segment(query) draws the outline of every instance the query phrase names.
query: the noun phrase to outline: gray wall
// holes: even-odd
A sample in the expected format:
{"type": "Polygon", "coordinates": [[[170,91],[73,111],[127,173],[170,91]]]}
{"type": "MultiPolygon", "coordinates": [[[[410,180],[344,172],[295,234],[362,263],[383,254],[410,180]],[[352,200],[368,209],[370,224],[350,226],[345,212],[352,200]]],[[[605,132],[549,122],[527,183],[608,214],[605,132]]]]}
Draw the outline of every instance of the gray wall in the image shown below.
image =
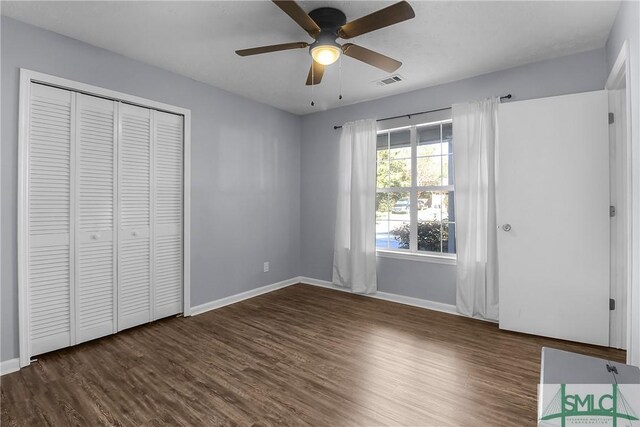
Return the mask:
{"type": "Polygon", "coordinates": [[[17,225],[18,101],[19,67],[26,68],[190,109],[192,113],[192,291],[191,303],[197,305],[299,275],[300,233],[299,201],[300,189],[300,119],[296,116],[78,41],[3,17],[1,24],[1,87],[2,91],[1,192],[1,320],[0,361],[18,357],[16,229],[17,225]],[[263,261],[271,261],[271,272],[262,273],[263,261]]]}
{"type": "Polygon", "coordinates": [[[632,363],[640,366],[640,352],[637,347],[640,342],[640,264],[638,256],[640,253],[640,215],[636,214],[640,211],[639,201],[640,203],[640,23],[640,3],[636,1],[623,1],[619,10],[606,47],[607,70],[611,69],[625,40],[628,42],[629,48],[631,111],[632,161],[632,176],[633,182],[632,187],[634,202],[633,210],[635,214],[632,219],[633,247],[632,251],[633,255],[633,280],[631,297],[633,319],[630,319],[632,340],[630,346],[632,363]]]}
{"type": "MultiPolygon", "coordinates": [[[[301,242],[302,248],[301,275],[323,280],[331,280],[335,213],[338,143],[340,131],[333,129],[333,125],[364,118],[380,118],[450,106],[454,103],[503,94],[512,93],[515,101],[550,96],[603,89],[607,75],[604,48],[593,51],[541,62],[403,94],[304,116],[302,120],[301,177],[302,181],[301,202],[301,215],[302,221],[301,242]]],[[[382,291],[455,305],[455,266],[412,261],[378,258],[378,288],[382,291]]]]}

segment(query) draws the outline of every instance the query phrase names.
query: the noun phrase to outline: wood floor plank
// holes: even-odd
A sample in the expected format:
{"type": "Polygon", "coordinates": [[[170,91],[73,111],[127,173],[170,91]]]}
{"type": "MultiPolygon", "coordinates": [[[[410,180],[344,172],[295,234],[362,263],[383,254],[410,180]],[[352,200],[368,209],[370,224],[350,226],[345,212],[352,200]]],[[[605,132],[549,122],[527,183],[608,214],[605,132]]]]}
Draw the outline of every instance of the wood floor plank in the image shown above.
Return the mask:
{"type": "Polygon", "coordinates": [[[330,426],[356,425],[467,426],[519,426],[535,425],[541,346],[548,346],[624,362],[625,353],[621,351],[502,331],[495,324],[305,285],[296,285],[191,318],[169,318],[40,357],[27,368],[0,378],[1,424],[6,426],[87,425],[154,426],[199,425],[297,425],[330,426]]]}

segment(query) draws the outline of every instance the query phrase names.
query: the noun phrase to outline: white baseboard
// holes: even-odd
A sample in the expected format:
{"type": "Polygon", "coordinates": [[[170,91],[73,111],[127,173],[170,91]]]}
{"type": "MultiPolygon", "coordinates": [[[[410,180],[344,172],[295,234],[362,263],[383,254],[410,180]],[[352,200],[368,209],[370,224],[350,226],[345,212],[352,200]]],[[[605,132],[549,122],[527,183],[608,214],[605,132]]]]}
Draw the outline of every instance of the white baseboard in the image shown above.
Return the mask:
{"type": "MultiPolygon", "coordinates": [[[[302,276],[298,276],[284,281],[258,288],[200,305],[191,308],[191,315],[196,315],[219,308],[257,296],[299,283],[307,285],[316,286],[339,291],[351,293],[349,289],[343,288],[335,285],[331,282],[302,276]]],[[[457,315],[461,315],[456,309],[454,305],[384,292],[378,292],[374,294],[361,294],[364,296],[421,308],[457,315]]]]}
{"type": "Polygon", "coordinates": [[[298,282],[303,284],[316,286],[341,291],[351,293],[350,289],[343,288],[335,285],[331,282],[302,276],[296,278],[298,282]]]}
{"type": "MultiPolygon", "coordinates": [[[[455,305],[447,304],[423,299],[394,294],[385,292],[377,292],[374,294],[362,294],[360,295],[383,300],[398,303],[445,313],[462,316],[461,314],[457,312],[455,305]]],[[[335,285],[331,282],[305,277],[298,277],[297,280],[302,283],[345,292],[350,292],[349,290],[335,285]]]]}
{"type": "Polygon", "coordinates": [[[412,306],[459,316],[463,314],[458,313],[455,305],[448,304],[429,300],[411,297],[395,294],[383,292],[377,292],[377,293],[368,296],[387,301],[388,301],[412,306]]]}
{"type": "Polygon", "coordinates": [[[264,286],[237,294],[233,295],[196,306],[191,307],[191,316],[199,315],[205,312],[223,307],[232,304],[251,298],[270,292],[298,283],[298,278],[293,278],[287,280],[264,286]]]}
{"type": "Polygon", "coordinates": [[[19,358],[15,358],[13,359],[12,359],[0,362],[0,375],[3,375],[18,371],[20,369],[20,365],[19,358]]]}

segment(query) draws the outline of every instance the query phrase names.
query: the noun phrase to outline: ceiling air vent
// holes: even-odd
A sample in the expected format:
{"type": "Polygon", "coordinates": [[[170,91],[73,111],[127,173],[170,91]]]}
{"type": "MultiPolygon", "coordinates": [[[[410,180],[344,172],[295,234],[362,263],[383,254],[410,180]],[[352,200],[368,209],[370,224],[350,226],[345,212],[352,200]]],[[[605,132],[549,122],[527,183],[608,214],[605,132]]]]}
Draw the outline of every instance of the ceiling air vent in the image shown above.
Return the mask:
{"type": "Polygon", "coordinates": [[[379,86],[384,86],[404,81],[403,77],[397,74],[382,79],[374,82],[379,86]]]}

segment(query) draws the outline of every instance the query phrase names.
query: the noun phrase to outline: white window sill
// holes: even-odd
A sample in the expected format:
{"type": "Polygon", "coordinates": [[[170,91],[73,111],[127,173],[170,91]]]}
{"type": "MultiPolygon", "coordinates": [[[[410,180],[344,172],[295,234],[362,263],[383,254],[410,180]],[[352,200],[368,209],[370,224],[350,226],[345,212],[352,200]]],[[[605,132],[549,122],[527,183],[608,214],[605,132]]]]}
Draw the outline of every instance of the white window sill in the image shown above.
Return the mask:
{"type": "Polygon", "coordinates": [[[457,265],[457,259],[456,255],[446,255],[414,253],[401,251],[393,251],[376,249],[376,255],[380,257],[395,259],[416,261],[449,265],[457,265]]]}

